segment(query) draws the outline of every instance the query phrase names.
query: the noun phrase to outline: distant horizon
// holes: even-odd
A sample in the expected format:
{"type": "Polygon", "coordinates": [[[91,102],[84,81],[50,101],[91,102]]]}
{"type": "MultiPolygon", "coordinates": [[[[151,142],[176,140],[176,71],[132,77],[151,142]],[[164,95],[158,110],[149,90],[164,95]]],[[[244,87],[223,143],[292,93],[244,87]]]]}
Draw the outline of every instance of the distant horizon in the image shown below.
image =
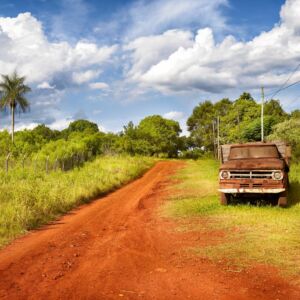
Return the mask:
{"type": "MultiPolygon", "coordinates": [[[[21,131],[27,129],[27,130],[31,130],[35,128],[40,125],[44,125],[51,129],[52,130],[57,130],[61,131],[67,128],[70,124],[71,123],[80,120],[87,120],[96,124],[101,132],[118,134],[118,133],[122,132],[124,126],[128,124],[128,122],[123,124],[120,129],[121,130],[113,131],[109,131],[107,130],[99,124],[98,123],[91,120],[87,117],[88,118],[81,118],[66,120],[64,124],[59,124],[58,128],[53,124],[37,123],[33,123],[28,126],[24,125],[19,126],[21,127],[16,127],[16,132],[21,131]]],[[[176,114],[179,112],[172,112],[172,111],[168,113],[163,115],[159,114],[155,114],[167,119],[174,120],[178,122],[180,126],[182,131],[181,136],[185,135],[189,137],[190,133],[186,127],[186,121],[183,128],[180,123],[176,118],[176,114]],[[174,117],[172,116],[175,115],[174,117]]],[[[10,120],[6,120],[8,121],[6,127],[2,128],[0,126],[0,131],[2,131],[6,130],[9,132],[11,131],[10,122],[10,120]]],[[[210,101],[213,103],[215,103],[220,100],[224,99],[224,98],[213,101],[207,99],[204,101],[210,101]]],[[[17,113],[16,118],[22,119],[23,115],[17,113]]],[[[254,99],[259,105],[261,102],[261,98],[260,100],[254,99]]],[[[139,124],[138,123],[142,120],[137,121],[139,122],[133,122],[135,126],[139,124]]],[[[272,99],[277,101],[279,101],[281,105],[282,104],[280,100],[281,99],[272,99]]],[[[233,102],[237,99],[228,99],[232,102],[233,102]]],[[[286,111],[287,113],[291,113],[293,111],[286,111]]],[[[193,112],[191,111],[190,115],[188,115],[187,119],[193,112]]],[[[265,100],[267,101],[272,100],[270,99],[265,100]]],[[[197,103],[201,105],[202,102],[197,103]]],[[[192,110],[194,109],[197,105],[195,105],[195,106],[192,110]]],[[[147,115],[144,117],[146,117],[151,115],[147,115]]],[[[245,93],[247,93],[246,90],[245,93]]]]}

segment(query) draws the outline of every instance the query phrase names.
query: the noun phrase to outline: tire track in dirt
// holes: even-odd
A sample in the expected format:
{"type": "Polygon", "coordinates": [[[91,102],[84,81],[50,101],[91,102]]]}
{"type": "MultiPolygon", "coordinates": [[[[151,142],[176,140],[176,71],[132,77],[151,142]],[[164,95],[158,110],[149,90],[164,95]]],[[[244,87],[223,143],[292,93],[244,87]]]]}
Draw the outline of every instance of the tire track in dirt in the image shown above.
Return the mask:
{"type": "Polygon", "coordinates": [[[220,266],[212,264],[208,261],[187,255],[184,249],[196,237],[174,231],[174,222],[157,216],[156,208],[162,203],[168,194],[167,187],[172,184],[171,176],[184,163],[167,161],[158,163],[142,177],[119,190],[97,201],[73,211],[55,223],[33,232],[17,240],[0,252],[0,299],[140,299],[281,299],[300,299],[300,293],[274,273],[273,268],[257,267],[238,273],[229,273],[220,266]]]}

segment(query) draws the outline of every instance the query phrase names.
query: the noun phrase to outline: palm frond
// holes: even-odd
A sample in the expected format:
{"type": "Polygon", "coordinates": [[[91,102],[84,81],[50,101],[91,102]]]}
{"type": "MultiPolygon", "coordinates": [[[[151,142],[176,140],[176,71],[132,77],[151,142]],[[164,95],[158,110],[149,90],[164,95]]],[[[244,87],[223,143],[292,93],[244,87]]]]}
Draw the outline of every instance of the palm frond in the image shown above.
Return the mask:
{"type": "Polygon", "coordinates": [[[18,105],[22,111],[22,112],[26,112],[28,110],[30,106],[29,102],[25,97],[21,96],[20,96],[16,99],[18,104],[18,105]]]}
{"type": "Polygon", "coordinates": [[[15,108],[19,106],[21,111],[25,112],[29,105],[29,101],[25,98],[25,94],[31,91],[31,88],[24,83],[26,78],[18,75],[16,71],[11,75],[1,75],[2,78],[2,82],[0,82],[0,90],[2,93],[1,98],[0,109],[3,109],[5,107],[10,108],[14,107],[15,108]]]}

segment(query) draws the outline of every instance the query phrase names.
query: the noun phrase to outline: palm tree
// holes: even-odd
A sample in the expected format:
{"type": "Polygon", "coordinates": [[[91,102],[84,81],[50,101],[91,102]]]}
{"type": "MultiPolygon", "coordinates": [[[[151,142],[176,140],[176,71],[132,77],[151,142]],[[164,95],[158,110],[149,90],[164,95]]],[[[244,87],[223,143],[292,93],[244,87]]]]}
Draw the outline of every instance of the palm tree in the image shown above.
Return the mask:
{"type": "Polygon", "coordinates": [[[30,87],[24,84],[25,80],[25,77],[20,77],[15,71],[11,76],[7,75],[2,75],[2,82],[0,82],[0,89],[2,93],[0,103],[0,108],[3,110],[9,107],[11,114],[11,123],[12,129],[11,134],[12,142],[14,142],[14,138],[15,116],[15,111],[17,110],[20,112],[26,112],[30,105],[29,101],[24,96],[26,93],[31,91],[30,87]]]}

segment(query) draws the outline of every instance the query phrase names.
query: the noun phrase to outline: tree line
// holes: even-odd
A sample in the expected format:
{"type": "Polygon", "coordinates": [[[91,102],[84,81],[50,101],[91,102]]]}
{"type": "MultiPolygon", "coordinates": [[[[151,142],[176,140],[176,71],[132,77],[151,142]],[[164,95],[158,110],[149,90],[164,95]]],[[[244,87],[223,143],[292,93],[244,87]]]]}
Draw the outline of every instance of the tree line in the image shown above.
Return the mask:
{"type": "MultiPolygon", "coordinates": [[[[245,92],[237,99],[232,101],[227,98],[222,99],[214,103],[210,101],[205,101],[196,106],[187,121],[188,130],[190,131],[189,143],[192,148],[202,147],[208,151],[214,151],[215,147],[217,131],[217,120],[219,117],[219,135],[221,144],[227,144],[261,141],[261,105],[252,97],[250,93],[245,92]]],[[[295,110],[288,114],[282,107],[279,100],[270,99],[264,104],[264,132],[267,140],[280,140],[285,141],[292,145],[295,156],[300,157],[300,110],[295,110]]]]}
{"type": "MultiPolygon", "coordinates": [[[[261,109],[260,105],[250,94],[245,92],[236,100],[225,98],[213,103],[209,100],[199,103],[194,109],[187,121],[188,130],[190,134],[186,136],[181,136],[182,131],[178,122],[158,115],[147,116],[137,124],[130,122],[118,133],[105,133],[100,131],[97,124],[86,120],[77,120],[69,124],[68,128],[60,131],[51,129],[42,123],[32,130],[24,130],[14,133],[15,111],[25,112],[29,107],[29,101],[24,97],[31,89],[25,83],[25,77],[19,77],[16,72],[10,76],[4,75],[0,84],[1,99],[0,106],[2,110],[9,109],[11,113],[11,134],[6,130],[0,132],[0,157],[10,153],[15,157],[33,156],[46,157],[53,159],[68,159],[77,155],[90,155],[126,153],[132,155],[139,155],[165,157],[179,157],[196,158],[208,152],[213,152],[216,147],[217,121],[219,119],[219,136],[221,144],[257,141],[261,140],[261,129],[260,119],[261,109]]],[[[264,132],[269,140],[279,139],[288,142],[293,146],[295,155],[300,158],[300,111],[296,110],[290,113],[285,112],[278,100],[271,99],[265,103],[264,132]]]]}

